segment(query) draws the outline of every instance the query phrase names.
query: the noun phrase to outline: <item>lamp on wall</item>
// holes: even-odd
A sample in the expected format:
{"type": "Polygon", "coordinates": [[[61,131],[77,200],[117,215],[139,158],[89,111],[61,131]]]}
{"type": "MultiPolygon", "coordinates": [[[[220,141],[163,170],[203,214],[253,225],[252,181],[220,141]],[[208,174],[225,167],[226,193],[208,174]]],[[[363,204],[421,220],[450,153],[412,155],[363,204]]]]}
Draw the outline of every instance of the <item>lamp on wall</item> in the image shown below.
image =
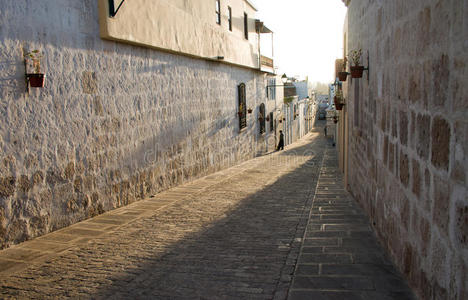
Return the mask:
{"type": "Polygon", "coordinates": [[[291,86],[285,85],[289,80],[289,79],[286,74],[284,74],[281,76],[281,80],[283,83],[283,85],[268,85],[266,86],[267,96],[268,98],[269,92],[268,94],[268,89],[272,87],[278,87],[291,88],[295,88],[295,86],[293,85],[291,86]]]}

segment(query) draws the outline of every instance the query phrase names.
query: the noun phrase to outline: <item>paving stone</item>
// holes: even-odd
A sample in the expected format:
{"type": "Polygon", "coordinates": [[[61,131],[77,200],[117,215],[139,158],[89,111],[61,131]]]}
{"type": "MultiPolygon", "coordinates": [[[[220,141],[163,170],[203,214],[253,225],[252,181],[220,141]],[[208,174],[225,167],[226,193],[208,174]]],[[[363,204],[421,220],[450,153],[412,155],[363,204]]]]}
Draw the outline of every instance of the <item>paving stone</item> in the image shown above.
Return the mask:
{"type": "Polygon", "coordinates": [[[347,253],[323,253],[321,254],[303,253],[300,257],[300,263],[308,264],[329,263],[351,263],[352,261],[351,255],[347,253]]]}
{"type": "Polygon", "coordinates": [[[345,230],[354,231],[364,231],[368,232],[371,230],[370,227],[370,226],[359,225],[351,224],[331,224],[325,223],[327,224],[323,224],[323,226],[324,230],[333,231],[341,231],[345,230]]]}
{"type": "Polygon", "coordinates": [[[308,276],[300,276],[296,274],[294,278],[292,286],[292,290],[299,289],[329,290],[359,290],[363,291],[368,290],[375,290],[374,285],[372,280],[370,277],[352,276],[326,276],[322,275],[308,276]]]}
{"type": "MultiPolygon", "coordinates": [[[[329,238],[336,237],[345,237],[349,236],[349,233],[346,231],[321,231],[311,230],[307,230],[306,237],[306,238],[317,237],[329,238]]],[[[310,228],[312,227],[307,227],[310,228]]]]}
{"type": "Polygon", "coordinates": [[[307,238],[303,240],[303,245],[308,247],[325,246],[337,246],[339,241],[335,238],[307,238]]]}
{"type": "MultiPolygon", "coordinates": [[[[362,300],[362,294],[358,292],[342,291],[344,292],[332,291],[314,291],[308,290],[304,291],[300,290],[294,290],[290,292],[288,299],[291,300],[345,300],[343,299],[350,300],[362,300]]],[[[381,299],[379,298],[373,298],[376,299],[381,299]]]]}
{"type": "Polygon", "coordinates": [[[324,251],[324,247],[313,247],[303,246],[301,250],[302,253],[323,253],[324,251]]]}
{"type": "Polygon", "coordinates": [[[369,276],[386,275],[394,275],[394,270],[391,266],[385,265],[381,265],[375,264],[377,265],[367,264],[323,264],[321,270],[321,274],[326,275],[365,275],[369,276]]]}

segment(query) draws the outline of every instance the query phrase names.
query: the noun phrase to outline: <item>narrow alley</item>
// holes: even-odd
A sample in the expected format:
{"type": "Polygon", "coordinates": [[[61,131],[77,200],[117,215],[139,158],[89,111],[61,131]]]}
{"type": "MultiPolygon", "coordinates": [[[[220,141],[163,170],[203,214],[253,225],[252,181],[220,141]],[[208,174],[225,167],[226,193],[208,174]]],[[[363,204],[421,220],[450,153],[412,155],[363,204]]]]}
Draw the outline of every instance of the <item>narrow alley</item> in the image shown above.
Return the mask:
{"type": "Polygon", "coordinates": [[[335,150],[323,135],[322,127],[318,127],[303,139],[281,151],[262,156],[225,170],[132,204],[13,247],[0,252],[0,298],[26,298],[135,299],[400,299],[414,299],[411,292],[380,247],[363,212],[347,192],[343,191],[335,150]]]}

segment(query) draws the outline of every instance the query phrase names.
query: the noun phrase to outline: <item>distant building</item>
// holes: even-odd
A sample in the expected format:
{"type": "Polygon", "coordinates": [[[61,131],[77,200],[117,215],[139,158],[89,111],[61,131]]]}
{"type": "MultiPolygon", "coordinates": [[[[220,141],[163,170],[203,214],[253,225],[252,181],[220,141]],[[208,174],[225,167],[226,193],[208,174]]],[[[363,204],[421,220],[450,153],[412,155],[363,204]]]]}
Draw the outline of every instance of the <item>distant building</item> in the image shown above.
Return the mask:
{"type": "Polygon", "coordinates": [[[296,93],[299,99],[300,100],[308,98],[311,98],[312,92],[312,88],[311,83],[310,83],[306,80],[302,80],[304,81],[297,81],[293,82],[293,84],[295,87],[296,93]]]}

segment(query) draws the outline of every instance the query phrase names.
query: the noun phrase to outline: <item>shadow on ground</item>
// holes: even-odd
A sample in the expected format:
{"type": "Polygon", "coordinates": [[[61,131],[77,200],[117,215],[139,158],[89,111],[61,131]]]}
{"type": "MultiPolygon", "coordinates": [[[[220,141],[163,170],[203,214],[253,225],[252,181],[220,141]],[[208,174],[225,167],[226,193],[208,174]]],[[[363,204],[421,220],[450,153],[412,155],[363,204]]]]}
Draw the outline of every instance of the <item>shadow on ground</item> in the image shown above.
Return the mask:
{"type": "MultiPolygon", "coordinates": [[[[294,256],[290,254],[298,249],[299,245],[295,239],[302,237],[306,225],[323,153],[323,150],[316,150],[314,157],[253,194],[243,197],[240,201],[236,199],[261,185],[266,172],[275,172],[275,159],[270,161],[270,166],[264,169],[260,168],[248,169],[213,187],[205,194],[188,201],[181,202],[170,208],[163,216],[157,215],[146,221],[145,225],[132,233],[128,239],[124,236],[118,237],[125,240],[138,240],[147,245],[133,245],[135,249],[143,250],[149,256],[143,257],[136,253],[124,256],[127,261],[134,261],[135,267],[129,272],[124,271],[122,275],[107,278],[112,284],[99,287],[97,297],[126,297],[132,295],[137,297],[182,298],[222,298],[259,299],[272,298],[277,292],[286,295],[289,282],[289,275],[293,274],[294,256]],[[180,241],[177,238],[182,230],[187,232],[180,241]],[[169,245],[164,245],[171,237],[176,239],[169,245]],[[155,252],[151,253],[152,245],[155,252]],[[162,238],[166,241],[158,242],[162,238]]],[[[281,155],[302,156],[311,148],[306,145],[290,151],[285,151],[276,157],[276,163],[281,155]]],[[[113,251],[128,251],[128,243],[113,246],[113,251]]]]}

